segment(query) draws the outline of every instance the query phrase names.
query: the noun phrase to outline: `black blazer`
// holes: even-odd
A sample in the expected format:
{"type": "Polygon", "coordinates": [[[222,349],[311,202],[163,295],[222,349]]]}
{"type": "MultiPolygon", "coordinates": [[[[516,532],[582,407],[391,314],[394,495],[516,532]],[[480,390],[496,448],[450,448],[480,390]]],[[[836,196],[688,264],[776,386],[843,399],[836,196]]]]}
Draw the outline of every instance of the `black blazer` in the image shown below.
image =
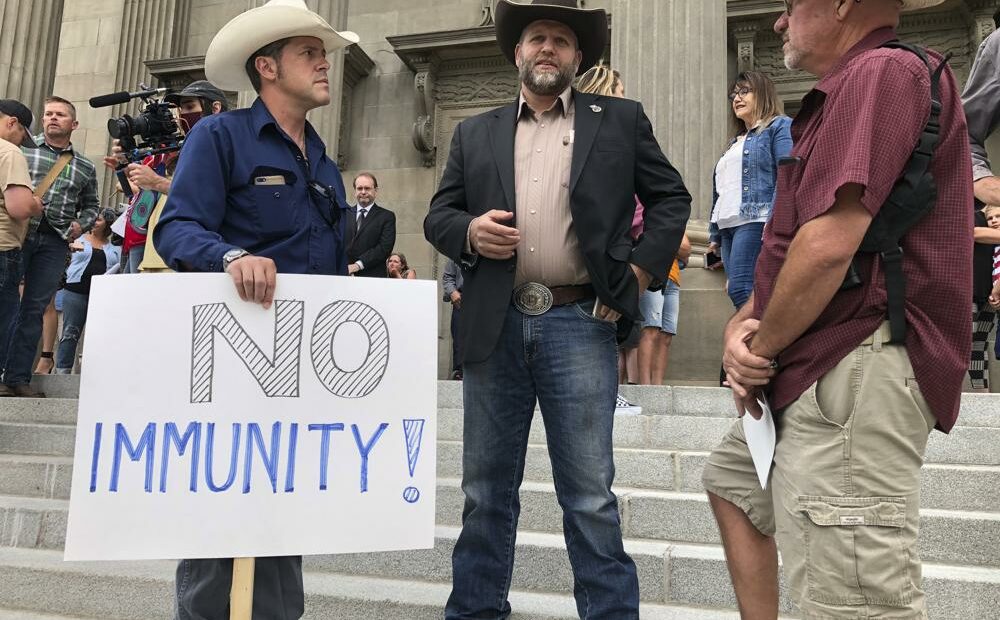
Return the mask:
{"type": "MultiPolygon", "coordinates": [[[[690,212],[691,199],[678,172],[663,155],[640,103],[629,100],[575,92],[575,136],[570,179],[570,206],[580,248],[593,285],[601,301],[623,314],[618,333],[623,338],[634,320],[640,320],[638,283],[628,263],[633,263],[664,281],[680,244],[690,212]],[[645,205],[645,232],[635,245],[629,235],[637,198],[645,205]]],[[[441,252],[462,266],[464,279],[461,331],[464,338],[464,361],[473,363],[486,359],[495,348],[511,298],[517,259],[499,261],[463,254],[469,225],[475,217],[495,208],[515,212],[514,157],[514,136],[517,108],[516,103],[462,121],[454,132],[447,165],[424,222],[425,238],[441,252]]]]}
{"type": "Polygon", "coordinates": [[[395,244],[396,234],[396,218],[394,212],[373,203],[359,231],[357,225],[357,212],[356,207],[348,212],[348,241],[346,252],[349,265],[359,260],[364,264],[364,269],[354,275],[361,277],[387,277],[386,261],[391,254],[395,244]]]}

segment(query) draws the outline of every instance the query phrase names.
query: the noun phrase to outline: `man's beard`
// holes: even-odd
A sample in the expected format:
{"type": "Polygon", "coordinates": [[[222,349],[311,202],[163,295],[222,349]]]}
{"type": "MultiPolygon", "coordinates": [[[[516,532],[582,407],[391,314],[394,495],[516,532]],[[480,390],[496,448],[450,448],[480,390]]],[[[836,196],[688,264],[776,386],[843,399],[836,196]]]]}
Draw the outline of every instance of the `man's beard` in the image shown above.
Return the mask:
{"type": "Polygon", "coordinates": [[[576,73],[577,67],[572,64],[564,66],[556,73],[548,72],[539,74],[534,71],[539,59],[526,60],[520,65],[519,74],[521,82],[533,93],[540,96],[558,96],[571,85],[576,73]]]}
{"type": "Polygon", "coordinates": [[[784,54],[784,64],[788,70],[793,71],[800,69],[803,53],[788,43],[787,50],[784,54]]]}

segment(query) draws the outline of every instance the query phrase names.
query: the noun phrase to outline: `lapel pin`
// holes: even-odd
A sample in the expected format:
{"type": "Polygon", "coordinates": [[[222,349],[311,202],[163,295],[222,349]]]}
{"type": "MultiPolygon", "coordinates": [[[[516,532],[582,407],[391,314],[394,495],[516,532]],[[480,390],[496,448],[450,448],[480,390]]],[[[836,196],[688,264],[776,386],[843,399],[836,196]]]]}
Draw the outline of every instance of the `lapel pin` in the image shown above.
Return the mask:
{"type": "Polygon", "coordinates": [[[594,113],[598,113],[602,112],[602,108],[595,104],[590,106],[590,108],[594,113]]]}

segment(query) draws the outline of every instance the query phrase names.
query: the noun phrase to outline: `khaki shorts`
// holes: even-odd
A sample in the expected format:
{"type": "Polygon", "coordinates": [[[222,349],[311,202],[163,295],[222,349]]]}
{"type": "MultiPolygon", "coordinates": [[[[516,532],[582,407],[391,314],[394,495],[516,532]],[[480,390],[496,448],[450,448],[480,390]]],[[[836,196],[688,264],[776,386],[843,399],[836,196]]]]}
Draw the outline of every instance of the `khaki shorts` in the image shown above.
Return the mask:
{"type": "Polygon", "coordinates": [[[792,598],[807,619],[927,619],[925,596],[921,588],[921,568],[916,546],[918,536],[920,472],[927,441],[936,422],[913,377],[912,368],[904,346],[886,344],[889,324],[885,324],[780,414],[775,460],[768,491],[761,490],[739,420],[709,458],[702,480],[706,490],[739,506],[762,533],[776,536],[792,598]]]}

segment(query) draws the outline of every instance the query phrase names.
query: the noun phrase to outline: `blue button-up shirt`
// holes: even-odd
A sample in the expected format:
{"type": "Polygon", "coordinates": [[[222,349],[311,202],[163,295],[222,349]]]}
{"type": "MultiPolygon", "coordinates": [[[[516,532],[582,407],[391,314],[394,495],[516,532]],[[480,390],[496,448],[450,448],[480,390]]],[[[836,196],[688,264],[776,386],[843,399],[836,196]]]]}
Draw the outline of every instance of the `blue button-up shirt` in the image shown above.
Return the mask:
{"type": "Polygon", "coordinates": [[[326,156],[324,143],[307,121],[305,129],[306,156],[279,126],[260,98],[250,108],[213,115],[199,121],[185,142],[162,215],[154,230],[154,245],[167,264],[176,271],[222,271],[224,253],[237,248],[274,260],[279,273],[346,275],[347,269],[344,240],[347,206],[342,176],[335,163],[326,156]],[[328,187],[337,204],[333,205],[308,187],[311,180],[328,187]],[[335,227],[330,224],[337,215],[335,227]]]}

